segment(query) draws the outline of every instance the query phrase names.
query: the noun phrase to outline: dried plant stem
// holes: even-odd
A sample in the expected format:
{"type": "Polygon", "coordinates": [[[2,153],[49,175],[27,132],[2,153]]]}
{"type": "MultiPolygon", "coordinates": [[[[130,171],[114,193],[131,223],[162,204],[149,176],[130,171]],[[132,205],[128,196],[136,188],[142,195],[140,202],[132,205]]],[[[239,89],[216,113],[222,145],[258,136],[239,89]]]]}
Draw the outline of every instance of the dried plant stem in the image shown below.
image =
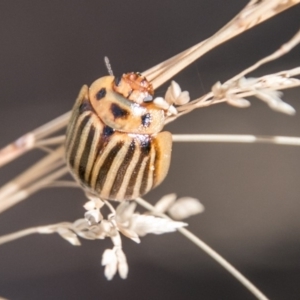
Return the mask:
{"type": "Polygon", "coordinates": [[[64,155],[64,150],[62,146],[56,150],[39,161],[25,171],[8,184],[2,187],[0,191],[0,200],[4,199],[3,198],[16,190],[25,186],[31,182],[39,178],[45,174],[50,172],[58,166],[57,164],[63,164],[62,159],[64,155]]]}
{"type": "Polygon", "coordinates": [[[36,142],[36,145],[35,145],[38,149],[38,147],[42,147],[46,146],[53,145],[63,144],[65,140],[65,135],[62,135],[58,136],[46,139],[36,142]]]}
{"type": "Polygon", "coordinates": [[[300,146],[300,137],[272,136],[266,136],[244,135],[237,135],[215,134],[173,134],[172,136],[174,142],[205,142],[240,143],[257,143],[274,144],[283,145],[300,146]]]}
{"type": "Polygon", "coordinates": [[[28,228],[20,231],[5,235],[0,237],[0,245],[13,241],[18,239],[32,234],[39,233],[39,228],[41,227],[31,227],[33,228],[28,228]]]}
{"type": "Polygon", "coordinates": [[[68,222],[62,222],[60,223],[42,226],[33,227],[22,230],[12,233],[5,235],[0,237],[0,245],[10,242],[29,235],[34,234],[50,234],[55,232],[60,228],[64,227],[73,230],[73,224],[68,222]]]}
{"type": "Polygon", "coordinates": [[[35,136],[36,140],[39,140],[56,132],[62,129],[64,129],[67,124],[71,114],[72,113],[68,112],[47,123],[33,131],[33,133],[35,136]]]}
{"type": "Polygon", "coordinates": [[[284,44],[272,54],[260,60],[251,66],[235,76],[228,81],[226,82],[232,81],[236,81],[253,71],[257,69],[264,64],[277,59],[286,54],[289,52],[300,43],[300,29],[288,42],[284,44]]]}
{"type": "MultiPolygon", "coordinates": [[[[263,1],[265,2],[258,5],[256,0],[251,0],[246,6],[240,13],[225,26],[217,32],[214,36],[214,38],[227,28],[231,26],[235,23],[241,32],[237,32],[236,34],[232,33],[232,37],[265,21],[268,19],[273,17],[283,11],[299,3],[299,0],[286,1],[276,0],[263,1]],[[248,14],[248,19],[244,16],[248,14]]],[[[173,65],[180,60],[184,59],[200,49],[207,40],[204,40],[196,45],[161,63],[151,68],[143,73],[150,81],[156,78],[163,72],[167,71],[168,68],[173,65]]],[[[177,73],[172,73],[174,74],[168,78],[170,78],[177,73]]],[[[235,31],[234,29],[231,30],[235,31]]]]}
{"type": "Polygon", "coordinates": [[[40,190],[46,187],[48,187],[52,185],[55,180],[60,178],[65,175],[68,174],[68,169],[66,166],[61,168],[56,171],[51,173],[47,176],[46,176],[30,185],[25,188],[20,188],[16,191],[15,192],[10,194],[4,198],[0,200],[0,213],[1,213],[6,210],[15,205],[21,201],[26,199],[31,195],[40,190]]]}
{"type": "MultiPolygon", "coordinates": [[[[201,249],[227,270],[231,274],[242,284],[254,295],[261,300],[268,300],[268,298],[259,290],[246,278],[236,269],[228,262],[214,250],[205,243],[195,235],[188,230],[184,228],[179,228],[178,231],[197,246],[201,249]]],[[[155,214],[155,207],[143,199],[138,197],[135,201],[141,206],[155,214]]],[[[166,214],[164,217],[169,218],[166,214]]],[[[163,214],[159,213],[160,217],[163,214]]]]}
{"type": "MultiPolygon", "coordinates": [[[[170,117],[165,121],[165,125],[174,121],[179,117],[188,113],[189,113],[197,108],[207,107],[208,106],[225,102],[228,100],[226,96],[216,99],[213,92],[210,92],[205,95],[177,108],[178,114],[170,117]]],[[[244,98],[254,96],[257,92],[256,88],[250,87],[237,87],[231,90],[232,95],[233,94],[238,98],[244,98]]],[[[266,81],[271,77],[280,76],[288,76],[291,74],[295,74],[292,76],[300,75],[300,66],[290,70],[278,72],[278,73],[267,75],[257,78],[257,82],[261,82],[266,81]]],[[[289,88],[294,88],[300,86],[300,80],[296,81],[286,85],[277,84],[273,84],[265,87],[266,89],[273,90],[281,90],[289,88]]]]}
{"type": "Polygon", "coordinates": [[[195,235],[188,230],[184,228],[179,228],[178,231],[182,234],[188,239],[200,248],[206,253],[210,256],[218,263],[222,266],[233,276],[250,291],[253,295],[257,297],[257,299],[264,300],[268,300],[268,298],[255,286],[235,268],[227,261],[214,250],[201,240],[195,235]]]}
{"type": "MultiPolygon", "coordinates": [[[[257,88],[253,85],[243,86],[239,86],[238,82],[243,76],[256,69],[263,64],[266,63],[287,53],[294,47],[300,43],[300,30],[293,38],[279,49],[272,54],[264,58],[258,62],[251,66],[232,78],[226,81],[223,85],[224,87],[232,85],[233,86],[230,90],[230,95],[235,95],[235,97],[242,98],[253,96],[257,93],[257,88]],[[285,49],[284,51],[280,50],[283,48],[285,49]]],[[[260,88],[263,89],[263,88],[271,90],[281,90],[289,88],[294,88],[300,86],[300,80],[291,80],[287,83],[277,82],[279,83],[274,82],[275,79],[284,78],[293,79],[293,77],[300,75],[300,66],[289,70],[281,71],[277,73],[265,75],[256,79],[256,83],[260,83],[260,88]],[[273,80],[272,84],[269,83],[273,80]]],[[[210,92],[205,95],[177,108],[180,114],[173,116],[166,120],[166,124],[172,122],[180,116],[188,113],[197,108],[204,107],[214,104],[216,104],[227,101],[227,96],[225,93],[224,97],[220,97],[216,99],[213,92],[210,92]]]]}
{"type": "MultiPolygon", "coordinates": [[[[46,157],[26,171],[5,185],[0,190],[0,213],[4,211],[18,203],[34,193],[46,187],[61,187],[65,186],[70,187],[74,187],[79,186],[74,182],[55,181],[58,179],[67,174],[68,174],[68,170],[63,161],[63,151],[61,147],[46,157]]],[[[300,146],[300,137],[272,136],[237,135],[210,134],[173,134],[173,142],[203,142],[248,143],[259,143],[283,145],[300,146]]]]}
{"type": "Polygon", "coordinates": [[[50,183],[59,178],[68,172],[63,159],[64,153],[64,147],[60,147],[45,157],[21,174],[11,181],[5,185],[0,189],[0,213],[19,202],[25,199],[30,195],[50,183]]]}
{"type": "MultiPolygon", "coordinates": [[[[226,269],[230,273],[251,292],[260,300],[267,300],[267,297],[262,294],[254,285],[237,270],[215,251],[188,230],[183,228],[179,228],[178,231],[200,248],[226,269]]],[[[47,234],[59,232],[60,228],[67,228],[76,233],[76,229],[73,223],[65,222],[50,225],[33,227],[29,228],[5,235],[0,237],[0,245],[10,242],[29,235],[38,233],[39,234],[47,234]]],[[[155,207],[146,201],[141,198],[137,198],[135,201],[140,205],[150,211],[156,216],[155,207]]],[[[115,212],[114,208],[108,203],[109,207],[113,213],[115,212]]],[[[158,213],[157,215],[169,218],[168,216],[158,213]]]]}
{"type": "Polygon", "coordinates": [[[57,187],[72,188],[81,188],[79,184],[78,186],[78,183],[74,181],[70,181],[64,180],[66,181],[61,180],[50,183],[45,184],[44,187],[45,188],[57,187]]]}
{"type": "Polygon", "coordinates": [[[259,4],[254,1],[250,1],[248,5],[234,18],[227,24],[211,37],[194,46],[166,61],[148,70],[143,73],[152,83],[155,89],[171,78],[187,66],[214,48],[234,37],[268,19],[300,2],[300,0],[286,1],[283,5],[281,0],[266,0],[268,1],[263,1],[259,4]]]}
{"type": "Polygon", "coordinates": [[[22,155],[31,150],[37,147],[56,144],[62,142],[62,137],[56,137],[51,139],[43,140],[42,139],[66,127],[68,123],[70,116],[70,111],[49,122],[43,125],[29,133],[26,134],[19,138],[15,141],[4,148],[0,150],[0,167],[6,164],[22,155]]]}

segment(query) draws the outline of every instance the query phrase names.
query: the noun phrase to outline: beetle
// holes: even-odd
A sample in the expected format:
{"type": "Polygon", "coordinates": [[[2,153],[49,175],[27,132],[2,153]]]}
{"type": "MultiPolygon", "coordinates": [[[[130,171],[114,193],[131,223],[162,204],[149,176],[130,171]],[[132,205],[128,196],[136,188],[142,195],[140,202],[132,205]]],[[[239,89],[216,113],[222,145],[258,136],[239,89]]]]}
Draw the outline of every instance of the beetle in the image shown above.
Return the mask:
{"type": "Polygon", "coordinates": [[[150,82],[139,73],[124,73],[120,78],[112,76],[99,77],[89,88],[85,84],[81,89],[72,111],[71,118],[67,129],[65,145],[65,157],[70,170],[75,179],[87,191],[103,199],[121,201],[134,199],[145,194],[162,182],[166,176],[170,165],[172,145],[172,136],[170,132],[161,132],[168,111],[158,106],[153,101],[154,90],[150,82]]]}

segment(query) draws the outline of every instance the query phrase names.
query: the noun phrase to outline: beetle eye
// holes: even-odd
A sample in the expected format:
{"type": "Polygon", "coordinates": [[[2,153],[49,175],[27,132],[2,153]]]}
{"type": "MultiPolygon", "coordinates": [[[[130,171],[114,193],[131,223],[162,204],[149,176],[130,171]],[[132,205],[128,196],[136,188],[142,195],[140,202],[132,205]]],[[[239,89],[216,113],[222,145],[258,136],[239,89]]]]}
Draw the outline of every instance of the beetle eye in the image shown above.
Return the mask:
{"type": "Polygon", "coordinates": [[[99,100],[105,97],[106,93],[106,89],[105,88],[101,88],[96,94],[96,99],[99,100]]]}
{"type": "Polygon", "coordinates": [[[147,95],[143,100],[143,102],[147,102],[145,103],[153,101],[153,97],[151,95],[147,95]]]}

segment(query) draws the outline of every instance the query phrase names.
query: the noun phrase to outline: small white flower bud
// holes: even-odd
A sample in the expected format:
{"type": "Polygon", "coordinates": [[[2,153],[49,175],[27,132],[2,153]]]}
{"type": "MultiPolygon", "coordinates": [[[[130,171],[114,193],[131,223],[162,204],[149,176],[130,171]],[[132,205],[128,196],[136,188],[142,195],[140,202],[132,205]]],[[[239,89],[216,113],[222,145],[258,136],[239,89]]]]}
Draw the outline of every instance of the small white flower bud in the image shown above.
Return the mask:
{"type": "Polygon", "coordinates": [[[172,218],[179,220],[181,220],[189,217],[193,215],[198,214],[204,211],[204,206],[200,203],[198,199],[193,198],[189,197],[183,197],[176,201],[172,207],[168,210],[168,212],[172,218]]]}
{"type": "Polygon", "coordinates": [[[95,209],[94,210],[90,210],[86,212],[84,216],[85,218],[89,223],[89,225],[93,225],[99,223],[103,218],[99,210],[95,209]]]}
{"type": "Polygon", "coordinates": [[[174,193],[163,196],[155,205],[155,211],[160,213],[164,213],[165,212],[173,205],[176,200],[177,197],[175,193],[174,193]]]}

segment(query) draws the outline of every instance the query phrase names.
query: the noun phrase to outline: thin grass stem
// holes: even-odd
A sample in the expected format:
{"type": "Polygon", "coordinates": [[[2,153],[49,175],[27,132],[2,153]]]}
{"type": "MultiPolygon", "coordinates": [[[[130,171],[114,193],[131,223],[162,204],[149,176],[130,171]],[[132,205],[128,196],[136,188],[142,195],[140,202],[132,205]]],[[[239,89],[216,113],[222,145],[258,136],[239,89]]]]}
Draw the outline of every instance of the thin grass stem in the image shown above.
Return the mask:
{"type": "Polygon", "coordinates": [[[34,183],[35,186],[37,180],[38,182],[42,181],[44,176],[50,176],[47,178],[52,178],[50,175],[51,172],[64,164],[63,158],[64,154],[64,147],[60,147],[55,150],[29,168],[14,179],[9,182],[0,189],[0,213],[4,210],[27,197],[28,195],[24,188],[26,187],[30,190],[30,184],[34,183]],[[8,204],[12,200],[12,205],[8,204]]]}
{"type": "MultiPolygon", "coordinates": [[[[205,243],[199,238],[188,230],[184,228],[179,228],[178,231],[197,246],[222,266],[233,276],[253,294],[257,299],[262,300],[268,300],[268,298],[255,286],[243,275],[219,254],[205,243]]],[[[155,207],[143,199],[142,198],[138,198],[134,200],[141,206],[155,214],[155,207]]],[[[167,215],[163,215],[164,217],[169,218],[167,215]]],[[[163,214],[159,213],[160,217],[163,214]]]]}
{"type": "Polygon", "coordinates": [[[27,152],[35,148],[37,143],[41,143],[41,139],[42,139],[66,127],[68,123],[70,116],[71,112],[67,112],[51,121],[26,134],[22,136],[12,143],[8,145],[2,149],[0,149],[0,167],[23,155],[27,152]]]}
{"type": "Polygon", "coordinates": [[[55,233],[58,228],[62,228],[62,227],[66,228],[73,229],[73,224],[68,222],[60,222],[62,223],[52,224],[50,225],[33,227],[22,230],[16,232],[1,236],[0,239],[0,245],[19,239],[32,234],[48,234],[55,233]]]}
{"type": "Polygon", "coordinates": [[[283,145],[300,146],[300,137],[272,136],[266,136],[244,135],[237,135],[215,134],[173,134],[172,137],[174,142],[215,142],[220,143],[218,142],[225,143],[257,143],[272,144],[283,145]]]}
{"type": "Polygon", "coordinates": [[[26,188],[19,188],[15,191],[12,193],[8,195],[0,201],[0,213],[1,213],[22,201],[26,199],[33,194],[42,189],[49,186],[52,182],[58,179],[67,174],[68,174],[68,168],[65,166],[43,177],[40,180],[36,181],[30,185],[25,187],[26,188]]]}
{"type": "Polygon", "coordinates": [[[157,88],[190,64],[214,48],[234,37],[251,28],[272,17],[286,9],[298,4],[300,0],[288,1],[283,5],[280,0],[272,0],[270,1],[263,1],[259,4],[254,1],[250,1],[242,11],[228,23],[212,36],[209,38],[166,61],[143,73],[152,83],[155,90],[157,88]]]}
{"type": "Polygon", "coordinates": [[[46,146],[59,145],[64,143],[65,139],[65,135],[61,135],[59,136],[58,136],[46,139],[36,142],[36,147],[42,147],[46,146]]]}
{"type": "MultiPolygon", "coordinates": [[[[52,157],[46,157],[41,161],[46,160],[46,163],[39,161],[40,167],[37,168],[33,166],[32,170],[34,169],[36,173],[32,173],[32,171],[28,170],[4,186],[0,190],[0,213],[25,199],[30,195],[44,188],[51,187],[74,187],[78,186],[76,182],[56,182],[54,181],[69,173],[68,170],[64,165],[63,156],[63,152],[60,151],[53,154],[52,157]],[[52,173],[53,170],[60,167],[62,168],[52,173]],[[36,182],[36,178],[40,178],[40,180],[36,182]]],[[[272,136],[239,135],[213,134],[173,134],[173,142],[210,142],[219,143],[256,143],[281,145],[300,146],[300,137],[272,136]]]]}
{"type": "Polygon", "coordinates": [[[262,65],[277,59],[286,54],[289,52],[300,43],[300,29],[292,38],[273,53],[270,55],[260,60],[251,66],[235,76],[228,81],[226,82],[232,81],[236,81],[243,77],[251,72],[252,72],[262,66],[262,65]]]}
{"type": "Polygon", "coordinates": [[[58,180],[60,181],[55,181],[51,183],[45,184],[44,187],[45,188],[59,187],[66,188],[80,188],[80,184],[79,186],[78,183],[74,181],[68,181],[58,180]]]}

